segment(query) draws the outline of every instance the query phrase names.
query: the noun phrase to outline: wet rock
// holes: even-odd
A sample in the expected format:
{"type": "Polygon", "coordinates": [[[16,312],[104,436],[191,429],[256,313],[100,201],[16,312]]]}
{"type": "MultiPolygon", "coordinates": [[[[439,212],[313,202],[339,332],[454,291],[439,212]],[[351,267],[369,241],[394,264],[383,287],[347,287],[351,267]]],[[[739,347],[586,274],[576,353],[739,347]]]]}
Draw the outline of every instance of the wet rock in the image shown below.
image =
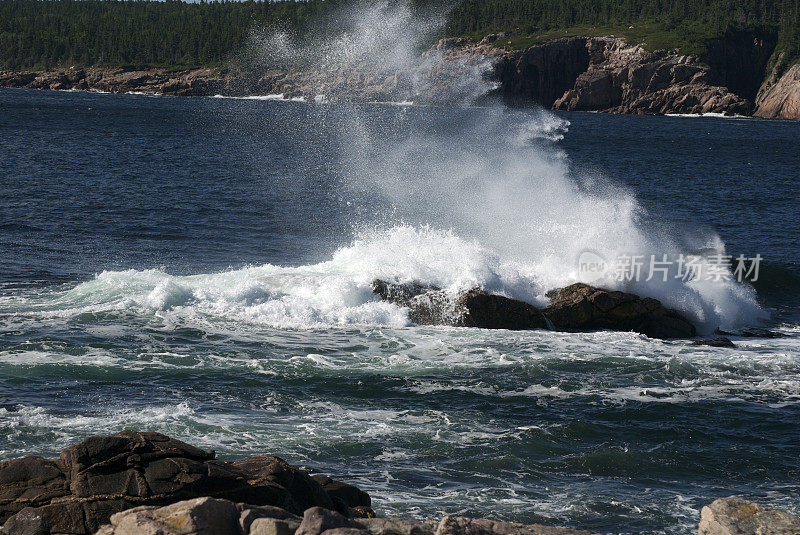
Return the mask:
{"type": "Polygon", "coordinates": [[[491,294],[481,290],[472,290],[459,296],[456,302],[456,309],[464,311],[457,323],[462,326],[495,329],[523,330],[528,329],[547,329],[547,322],[541,311],[532,305],[522,301],[499,295],[491,294]]]}
{"type": "Polygon", "coordinates": [[[716,500],[711,504],[702,508],[698,531],[699,535],[797,535],[800,531],[800,517],[782,511],[767,509],[757,504],[738,497],[729,497],[716,500]]]}
{"type": "Polygon", "coordinates": [[[788,337],[789,335],[779,332],[763,328],[748,328],[739,332],[738,335],[744,337],[769,338],[781,338],[788,337]]]}
{"type": "MultiPolygon", "coordinates": [[[[113,436],[91,437],[64,450],[57,460],[29,457],[0,463],[0,520],[6,533],[58,533],[91,534],[113,514],[141,505],[159,506],[177,501],[205,496],[247,503],[256,506],[274,506],[286,511],[280,518],[287,521],[287,513],[301,514],[308,508],[318,506],[334,509],[334,502],[322,486],[305,472],[276,457],[260,456],[234,462],[217,461],[213,451],[205,451],[161,434],[126,431],[113,436]]],[[[330,480],[329,484],[348,499],[356,498],[357,506],[369,500],[356,488],[330,480]]],[[[262,510],[250,513],[250,517],[276,515],[262,510]]],[[[352,513],[342,497],[343,513],[352,513]]]]}
{"type": "Polygon", "coordinates": [[[475,289],[463,293],[455,297],[436,287],[419,283],[395,284],[376,279],[373,283],[373,292],[383,299],[409,308],[409,317],[414,323],[424,325],[447,325],[493,329],[509,329],[514,330],[546,328],[546,319],[536,307],[525,302],[475,289]]]}
{"type": "Polygon", "coordinates": [[[375,279],[372,283],[372,291],[382,299],[405,307],[415,297],[433,291],[440,291],[440,288],[432,285],[427,285],[416,282],[406,283],[393,283],[379,279],[375,279]]]}
{"type": "Polygon", "coordinates": [[[474,289],[454,297],[435,287],[419,283],[396,284],[376,279],[373,283],[373,291],[384,299],[409,308],[409,317],[414,323],[514,330],[537,329],[551,329],[567,331],[617,330],[638,332],[654,338],[690,338],[696,335],[696,327],[677,312],[666,308],[657,300],[618,291],[604,290],[580,283],[548,292],[551,304],[547,309],[541,310],[526,302],[474,289]]]}
{"type": "Polygon", "coordinates": [[[588,331],[606,329],[620,331],[634,331],[656,338],[689,338],[696,335],[696,330],[692,323],[675,311],[665,308],[658,300],[650,298],[642,298],[634,294],[600,289],[581,283],[576,283],[564,288],[548,292],[547,296],[551,299],[551,304],[544,312],[556,329],[570,331],[588,331]]]}
{"type": "Polygon", "coordinates": [[[694,345],[702,345],[714,347],[731,348],[736,348],[735,344],[727,337],[720,336],[710,339],[696,340],[691,343],[694,345]]]}

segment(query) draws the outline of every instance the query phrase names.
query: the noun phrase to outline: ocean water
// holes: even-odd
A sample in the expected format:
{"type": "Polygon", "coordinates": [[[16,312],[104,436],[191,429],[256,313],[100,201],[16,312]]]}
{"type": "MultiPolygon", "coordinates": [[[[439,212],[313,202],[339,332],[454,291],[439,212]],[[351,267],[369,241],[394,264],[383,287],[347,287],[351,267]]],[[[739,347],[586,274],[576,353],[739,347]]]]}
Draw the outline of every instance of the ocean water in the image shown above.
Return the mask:
{"type": "Polygon", "coordinates": [[[648,117],[483,108],[352,105],[256,100],[0,90],[0,460],[32,454],[49,456],[87,436],[131,429],[159,431],[216,451],[225,460],[266,453],[358,485],[370,493],[378,513],[426,518],[449,513],[578,527],[604,533],[694,533],[702,505],[731,493],[800,512],[800,196],[800,122],[715,117],[648,117]],[[401,307],[377,301],[369,287],[374,278],[432,283],[455,292],[477,286],[542,305],[547,290],[582,279],[576,258],[586,250],[610,259],[621,254],[725,254],[763,257],[758,281],[605,281],[601,283],[661,299],[693,319],[704,333],[758,326],[786,335],[780,338],[734,337],[736,350],[654,340],[632,333],[519,332],[413,326],[401,307]]]}

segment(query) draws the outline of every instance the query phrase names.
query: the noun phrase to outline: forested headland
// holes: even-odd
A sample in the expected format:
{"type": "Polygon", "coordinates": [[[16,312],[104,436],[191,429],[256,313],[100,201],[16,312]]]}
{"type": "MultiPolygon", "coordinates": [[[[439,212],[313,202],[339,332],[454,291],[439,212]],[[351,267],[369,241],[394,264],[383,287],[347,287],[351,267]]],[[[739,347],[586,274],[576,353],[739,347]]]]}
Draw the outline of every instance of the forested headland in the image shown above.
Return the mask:
{"type": "MultiPolygon", "coordinates": [[[[130,65],[175,68],[222,65],[242,47],[253,27],[281,27],[301,36],[312,29],[324,32],[331,14],[356,0],[322,0],[234,1],[187,3],[182,1],[110,0],[0,0],[0,68],[15,70],[97,65],[130,65]]],[[[710,41],[739,30],[756,30],[777,40],[775,57],[782,55],[784,64],[793,63],[800,55],[800,0],[460,0],[450,9],[441,36],[480,38],[491,33],[504,32],[503,46],[521,47],[550,38],[567,35],[619,35],[652,49],[673,48],[702,56],[710,41]]],[[[415,9],[428,9],[445,0],[415,0],[415,9]]]]}

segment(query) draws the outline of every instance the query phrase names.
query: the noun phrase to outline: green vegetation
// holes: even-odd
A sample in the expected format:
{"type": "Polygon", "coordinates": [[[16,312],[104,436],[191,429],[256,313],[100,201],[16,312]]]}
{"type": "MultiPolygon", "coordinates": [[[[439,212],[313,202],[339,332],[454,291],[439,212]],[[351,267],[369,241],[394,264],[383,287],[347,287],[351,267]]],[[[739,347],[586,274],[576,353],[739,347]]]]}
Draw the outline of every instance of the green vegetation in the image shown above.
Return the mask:
{"type": "MultiPolygon", "coordinates": [[[[357,0],[298,0],[190,3],[174,0],[163,2],[135,0],[0,0],[0,68],[19,70],[77,65],[117,65],[162,66],[176,69],[187,66],[222,65],[243,46],[252,27],[282,27],[299,33],[332,31],[335,10],[357,0]]],[[[634,43],[643,43],[648,49],[679,48],[686,53],[703,54],[709,41],[733,30],[753,29],[777,36],[777,52],[784,52],[784,63],[800,58],[800,0],[460,0],[449,14],[446,35],[479,38],[491,33],[505,32],[507,37],[498,42],[504,46],[523,47],[555,37],[573,35],[619,35],[634,43]]],[[[415,0],[417,8],[436,6],[449,0],[415,0]]]]}

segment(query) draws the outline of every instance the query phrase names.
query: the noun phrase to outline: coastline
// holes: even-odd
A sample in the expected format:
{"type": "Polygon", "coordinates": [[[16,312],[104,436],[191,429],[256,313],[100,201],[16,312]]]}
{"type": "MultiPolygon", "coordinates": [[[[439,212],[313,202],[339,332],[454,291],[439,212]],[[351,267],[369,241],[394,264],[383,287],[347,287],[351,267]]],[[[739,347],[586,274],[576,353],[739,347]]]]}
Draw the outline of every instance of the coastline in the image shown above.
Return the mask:
{"type": "MultiPolygon", "coordinates": [[[[0,71],[0,87],[135,93],[180,96],[250,97],[333,102],[398,102],[418,104],[484,104],[499,101],[512,106],[535,106],[568,111],[594,111],[625,114],[754,116],[765,118],[800,119],[800,64],[780,73],[774,70],[755,94],[741,94],[724,85],[731,74],[714,69],[695,57],[664,50],[650,52],[614,37],[562,37],[518,51],[495,46],[502,36],[492,35],[476,43],[465,39],[443,39],[410,64],[391,67],[379,66],[367,60],[330,69],[295,69],[282,65],[217,70],[205,67],[178,71],[162,68],[108,67],[71,68],[45,71],[0,71]]],[[[744,50],[741,54],[763,57],[765,52],[744,50]]]]}
{"type": "MultiPolygon", "coordinates": [[[[583,529],[445,515],[440,519],[385,518],[375,513],[370,495],[350,484],[322,475],[313,475],[272,455],[260,455],[236,461],[220,461],[213,450],[204,450],[159,433],[126,430],[111,436],[92,436],[63,450],[57,459],[30,457],[0,461],[0,533],[7,535],[26,533],[88,535],[131,535],[139,533],[220,535],[592,535],[583,529]]],[[[739,497],[719,498],[702,508],[698,529],[698,535],[791,535],[800,532],[800,517],[778,510],[769,509],[739,497]]]]}

